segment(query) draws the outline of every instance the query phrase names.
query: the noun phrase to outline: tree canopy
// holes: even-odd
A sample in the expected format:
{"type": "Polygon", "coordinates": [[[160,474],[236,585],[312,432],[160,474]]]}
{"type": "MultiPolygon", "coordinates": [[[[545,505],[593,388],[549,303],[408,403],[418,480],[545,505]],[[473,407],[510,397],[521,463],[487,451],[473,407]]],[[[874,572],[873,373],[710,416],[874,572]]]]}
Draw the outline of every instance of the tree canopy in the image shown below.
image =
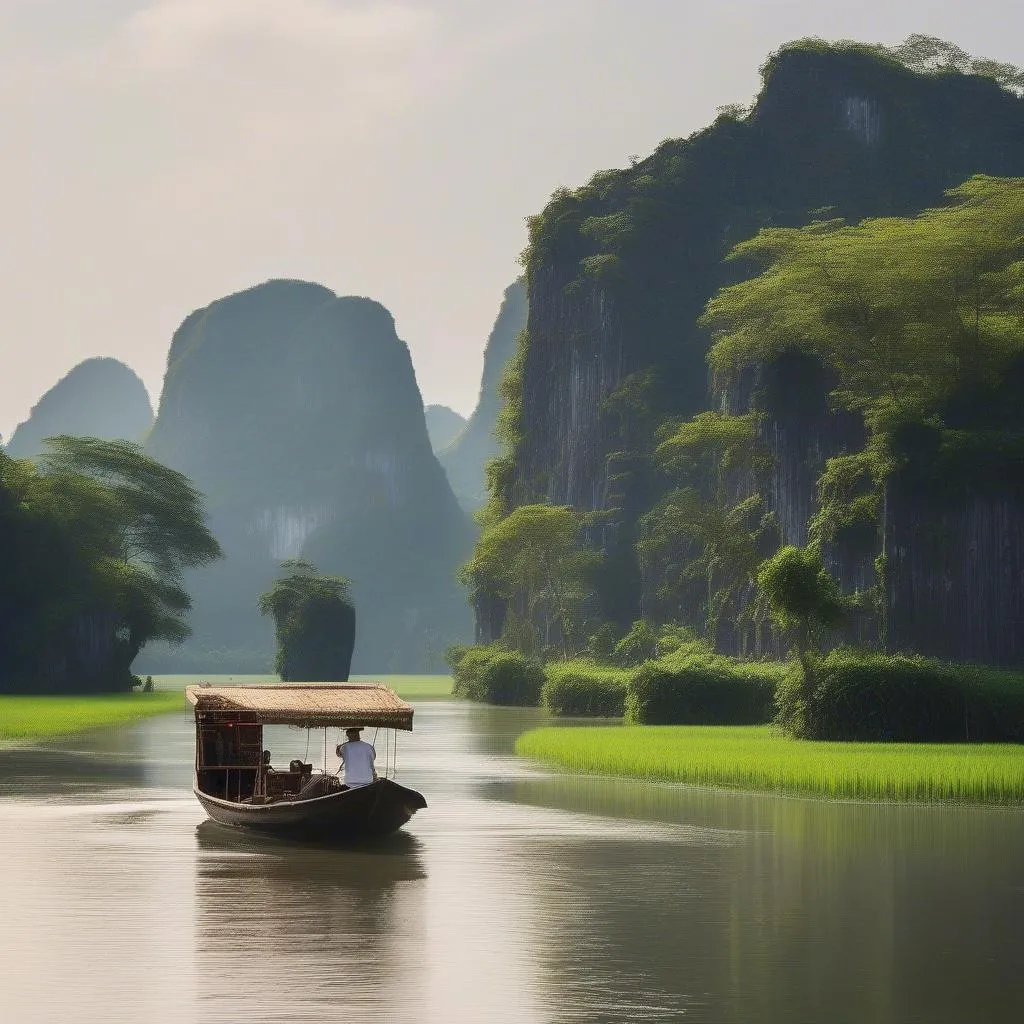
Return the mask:
{"type": "Polygon", "coordinates": [[[6,572],[0,585],[0,635],[6,634],[3,649],[13,653],[0,668],[0,688],[34,690],[123,690],[134,683],[129,667],[143,645],[156,638],[178,643],[190,633],[185,615],[191,604],[183,585],[183,569],[204,565],[220,557],[220,547],[206,526],[203,499],[185,477],[147,457],[135,443],[63,436],[49,439],[39,468],[0,454],[0,543],[6,572]]]}
{"type": "Polygon", "coordinates": [[[581,539],[582,517],[569,507],[540,504],[521,506],[484,529],[471,559],[462,569],[462,579],[474,593],[482,592],[508,600],[521,594],[523,603],[522,614],[517,616],[514,609],[507,628],[516,634],[511,640],[527,653],[537,653],[537,647],[560,641],[564,647],[577,645],[583,603],[590,590],[590,575],[598,556],[583,545],[581,539]]]}
{"type": "Polygon", "coordinates": [[[769,228],[733,249],[730,260],[753,259],[763,266],[761,273],[720,291],[708,304],[702,321],[717,332],[708,360],[719,380],[730,379],[747,366],[771,361],[787,351],[800,350],[820,360],[838,378],[833,398],[842,407],[863,413],[870,427],[879,428],[908,417],[918,419],[935,410],[965,378],[992,379],[1024,343],[1024,180],[977,176],[947,193],[953,202],[911,218],[874,218],[852,226],[840,220],[819,221],[802,228],[769,228]]]}
{"type": "Polygon", "coordinates": [[[757,574],[757,583],[776,625],[792,638],[804,671],[805,686],[809,689],[813,684],[813,669],[809,655],[819,647],[825,631],[840,625],[844,617],[845,607],[836,581],[824,568],[819,550],[813,545],[806,548],[787,546],[781,548],[761,565],[757,574]]]}

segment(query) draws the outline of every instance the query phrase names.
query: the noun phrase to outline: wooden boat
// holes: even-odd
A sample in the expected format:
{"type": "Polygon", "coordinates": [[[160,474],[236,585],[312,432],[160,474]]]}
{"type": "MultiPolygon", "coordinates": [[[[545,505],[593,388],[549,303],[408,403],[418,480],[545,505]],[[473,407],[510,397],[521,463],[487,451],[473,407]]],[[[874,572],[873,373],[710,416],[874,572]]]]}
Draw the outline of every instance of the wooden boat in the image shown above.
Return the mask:
{"type": "Polygon", "coordinates": [[[219,823],[287,837],[327,840],[349,840],[383,835],[400,829],[426,802],[422,795],[382,775],[368,785],[346,788],[337,776],[302,761],[292,761],[287,771],[271,767],[263,755],[263,726],[285,725],[326,730],[330,728],[379,728],[412,731],[413,709],[390,689],[379,685],[294,684],[259,686],[214,686],[200,684],[186,687],[186,698],[195,707],[196,735],[194,793],[210,818],[219,823]]]}

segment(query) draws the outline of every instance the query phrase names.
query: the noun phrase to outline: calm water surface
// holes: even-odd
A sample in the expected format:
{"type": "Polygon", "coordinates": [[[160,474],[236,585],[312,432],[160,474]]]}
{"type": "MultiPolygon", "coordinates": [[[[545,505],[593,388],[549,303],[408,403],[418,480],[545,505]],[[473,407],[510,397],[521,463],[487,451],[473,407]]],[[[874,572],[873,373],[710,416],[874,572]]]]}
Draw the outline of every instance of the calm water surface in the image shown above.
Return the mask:
{"type": "MultiPolygon", "coordinates": [[[[245,838],[207,822],[190,791],[193,732],[185,714],[78,737],[66,746],[0,751],[0,1022],[156,1022],[614,1022],[643,1021],[987,1024],[1024,1021],[1024,813],[1008,810],[838,804],[556,775],[510,756],[513,739],[537,714],[443,702],[418,706],[416,734],[399,738],[399,780],[424,792],[429,804],[395,840],[370,850],[329,850],[245,838]]],[[[279,763],[305,752],[305,733],[275,729],[268,741],[279,763]]]]}

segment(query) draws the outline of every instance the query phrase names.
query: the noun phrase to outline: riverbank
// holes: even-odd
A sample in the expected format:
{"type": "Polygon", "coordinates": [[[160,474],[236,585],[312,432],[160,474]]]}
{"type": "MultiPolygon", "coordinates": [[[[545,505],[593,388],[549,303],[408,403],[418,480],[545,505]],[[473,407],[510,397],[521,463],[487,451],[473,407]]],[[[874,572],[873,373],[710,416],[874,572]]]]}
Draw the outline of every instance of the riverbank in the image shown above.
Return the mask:
{"type": "MultiPolygon", "coordinates": [[[[404,700],[444,699],[451,696],[453,679],[450,675],[411,675],[358,675],[351,677],[350,684],[377,682],[390,687],[404,700]]],[[[182,692],[186,686],[203,681],[216,685],[275,684],[281,682],[277,675],[224,675],[169,674],[152,676],[157,692],[173,691],[182,692]]]]}
{"type": "Polygon", "coordinates": [[[811,795],[826,798],[1007,804],[1024,802],[1024,745],[982,744],[899,744],[812,742],[791,739],[770,726],[601,726],[593,727],[546,727],[525,732],[516,742],[516,753],[577,772],[616,775],[699,785],[811,795]]]}
{"type": "Polygon", "coordinates": [[[0,742],[36,740],[73,733],[87,729],[123,724],[159,714],[185,710],[186,705],[181,690],[160,692],[110,694],[77,696],[40,696],[0,695],[0,742]]]}

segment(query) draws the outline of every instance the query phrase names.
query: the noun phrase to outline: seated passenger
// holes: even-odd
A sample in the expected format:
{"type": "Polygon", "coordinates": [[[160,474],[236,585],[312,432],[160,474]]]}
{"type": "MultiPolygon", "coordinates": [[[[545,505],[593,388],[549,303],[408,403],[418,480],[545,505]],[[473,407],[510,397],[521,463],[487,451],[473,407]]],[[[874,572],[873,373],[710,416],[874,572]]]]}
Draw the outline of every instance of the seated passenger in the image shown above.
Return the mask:
{"type": "Polygon", "coordinates": [[[274,772],[275,770],[271,764],[271,752],[268,750],[264,750],[262,754],[262,767],[265,772],[274,772]]]}
{"type": "Polygon", "coordinates": [[[354,788],[371,784],[376,780],[374,747],[360,739],[361,728],[350,728],[346,730],[347,741],[336,746],[336,752],[343,762],[345,771],[345,783],[347,787],[354,788]]]}

